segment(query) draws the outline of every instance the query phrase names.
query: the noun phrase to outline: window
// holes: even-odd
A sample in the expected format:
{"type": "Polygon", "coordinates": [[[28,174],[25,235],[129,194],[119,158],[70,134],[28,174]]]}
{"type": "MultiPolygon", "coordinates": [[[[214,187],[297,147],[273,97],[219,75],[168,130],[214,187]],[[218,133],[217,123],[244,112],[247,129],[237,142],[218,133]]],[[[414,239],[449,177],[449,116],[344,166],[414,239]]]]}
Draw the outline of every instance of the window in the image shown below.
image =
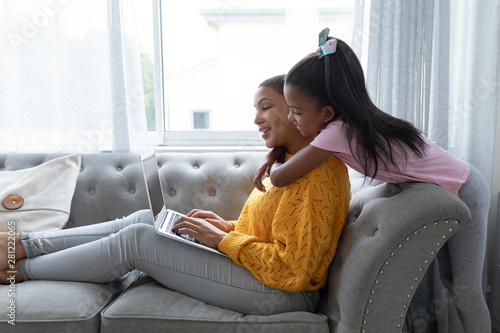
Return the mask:
{"type": "Polygon", "coordinates": [[[252,1],[234,0],[193,0],[189,1],[169,0],[153,0],[154,55],[144,56],[143,69],[145,80],[145,91],[149,130],[155,130],[161,145],[264,145],[253,123],[254,114],[253,95],[260,82],[275,75],[283,74],[304,56],[316,50],[318,33],[325,27],[330,27],[332,35],[351,43],[354,0],[335,1],[325,0],[292,1],[288,0],[256,0],[252,1]],[[150,94],[154,85],[155,95],[150,94]],[[154,75],[150,76],[154,66],[154,75]]]}
{"type": "Polygon", "coordinates": [[[209,129],[209,111],[193,111],[193,129],[209,129]]]}

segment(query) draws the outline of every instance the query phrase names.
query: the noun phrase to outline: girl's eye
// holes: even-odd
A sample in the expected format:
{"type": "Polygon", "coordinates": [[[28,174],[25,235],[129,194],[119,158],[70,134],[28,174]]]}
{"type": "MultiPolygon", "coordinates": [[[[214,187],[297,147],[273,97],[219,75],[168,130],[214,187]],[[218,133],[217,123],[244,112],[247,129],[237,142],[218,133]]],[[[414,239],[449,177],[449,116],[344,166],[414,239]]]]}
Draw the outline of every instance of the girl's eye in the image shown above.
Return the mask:
{"type": "Polygon", "coordinates": [[[271,108],[269,106],[265,106],[261,109],[264,111],[266,111],[271,108]]]}

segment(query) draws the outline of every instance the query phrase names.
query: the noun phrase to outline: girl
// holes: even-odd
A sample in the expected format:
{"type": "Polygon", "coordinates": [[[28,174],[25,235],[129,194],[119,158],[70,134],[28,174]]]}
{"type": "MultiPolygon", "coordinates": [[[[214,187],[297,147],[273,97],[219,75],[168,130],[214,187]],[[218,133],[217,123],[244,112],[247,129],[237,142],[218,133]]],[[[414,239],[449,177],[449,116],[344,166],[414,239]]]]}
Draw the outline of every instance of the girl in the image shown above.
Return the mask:
{"type": "Polygon", "coordinates": [[[427,138],[408,122],[391,116],[378,109],[369,98],[361,65],[352,49],[343,41],[328,37],[329,28],[320,33],[320,46],[316,52],[305,57],[290,70],[286,77],[284,92],[285,98],[290,108],[288,119],[295,124],[303,136],[315,138],[310,145],[302,149],[284,164],[278,162],[273,164],[281,154],[281,150],[276,148],[270,152],[267,159],[257,171],[254,183],[259,190],[263,191],[261,180],[264,173],[268,174],[274,186],[284,186],[315,167],[327,158],[334,154],[355,170],[375,179],[391,183],[412,182],[432,183],[443,187],[464,201],[471,211],[472,221],[460,229],[448,242],[453,275],[452,286],[467,284],[467,288],[459,292],[454,303],[460,314],[466,332],[489,332],[490,322],[489,315],[481,287],[486,239],[487,216],[489,207],[490,195],[486,181],[477,169],[452,155],[427,138]],[[466,312],[459,311],[468,308],[466,312]]]}

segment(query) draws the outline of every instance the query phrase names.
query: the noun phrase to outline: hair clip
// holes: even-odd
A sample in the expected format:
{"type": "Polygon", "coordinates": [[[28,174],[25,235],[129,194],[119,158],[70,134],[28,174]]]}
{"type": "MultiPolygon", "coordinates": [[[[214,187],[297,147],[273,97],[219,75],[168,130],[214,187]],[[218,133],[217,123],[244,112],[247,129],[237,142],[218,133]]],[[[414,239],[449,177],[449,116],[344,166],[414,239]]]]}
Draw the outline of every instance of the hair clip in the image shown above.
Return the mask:
{"type": "Polygon", "coordinates": [[[328,40],[328,37],[330,30],[329,28],[326,28],[320,32],[319,37],[319,46],[316,52],[317,55],[320,59],[325,56],[336,52],[337,43],[337,39],[332,39],[328,40]]]}

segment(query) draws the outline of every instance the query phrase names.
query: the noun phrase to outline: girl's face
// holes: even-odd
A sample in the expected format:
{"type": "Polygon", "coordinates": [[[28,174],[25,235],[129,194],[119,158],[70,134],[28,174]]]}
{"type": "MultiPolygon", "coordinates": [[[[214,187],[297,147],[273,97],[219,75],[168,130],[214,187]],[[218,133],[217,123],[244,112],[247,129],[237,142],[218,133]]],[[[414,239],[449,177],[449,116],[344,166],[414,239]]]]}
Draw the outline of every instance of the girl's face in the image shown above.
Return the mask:
{"type": "Polygon", "coordinates": [[[271,148],[280,146],[284,146],[289,153],[293,154],[308,144],[310,141],[301,136],[296,127],[287,119],[288,113],[288,106],[283,95],[280,94],[270,87],[259,87],[254,97],[254,105],[256,109],[256,114],[254,122],[258,126],[267,147],[271,148]]]}
{"type": "Polygon", "coordinates": [[[306,137],[315,136],[323,129],[325,128],[334,115],[334,109],[330,106],[320,106],[316,98],[312,97],[293,85],[285,85],[284,90],[284,94],[286,101],[289,106],[289,112],[288,119],[295,125],[302,135],[306,137]]]}

